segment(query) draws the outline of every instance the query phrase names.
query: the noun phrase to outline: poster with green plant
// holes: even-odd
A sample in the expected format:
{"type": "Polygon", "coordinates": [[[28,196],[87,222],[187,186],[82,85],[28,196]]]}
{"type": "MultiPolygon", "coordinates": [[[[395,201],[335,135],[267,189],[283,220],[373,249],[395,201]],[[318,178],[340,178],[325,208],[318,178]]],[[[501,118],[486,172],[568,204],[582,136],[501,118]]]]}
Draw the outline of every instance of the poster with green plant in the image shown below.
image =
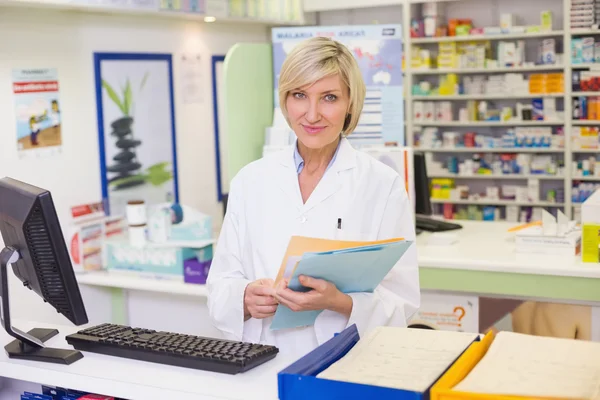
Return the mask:
{"type": "Polygon", "coordinates": [[[174,113],[172,78],[172,63],[170,55],[107,53],[95,53],[96,85],[98,105],[98,123],[100,151],[102,190],[107,209],[111,215],[124,214],[126,205],[129,200],[144,200],[148,205],[170,201],[178,201],[174,113]]]}

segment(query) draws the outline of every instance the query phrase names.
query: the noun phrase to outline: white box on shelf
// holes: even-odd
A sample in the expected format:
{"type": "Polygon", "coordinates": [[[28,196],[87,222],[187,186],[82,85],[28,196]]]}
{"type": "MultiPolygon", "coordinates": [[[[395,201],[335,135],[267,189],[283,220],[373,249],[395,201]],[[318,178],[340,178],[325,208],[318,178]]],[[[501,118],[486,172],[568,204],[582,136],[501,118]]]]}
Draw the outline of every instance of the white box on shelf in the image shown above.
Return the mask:
{"type": "Polygon", "coordinates": [[[436,118],[435,111],[435,103],[433,102],[424,102],[424,109],[423,107],[424,112],[424,116],[423,121],[428,122],[435,122],[435,116],[436,118]]]}
{"type": "Polygon", "coordinates": [[[577,228],[572,229],[563,236],[555,235],[544,235],[540,226],[531,226],[517,232],[515,236],[516,253],[557,255],[566,256],[575,256],[579,254],[581,249],[581,231],[577,228]]]}
{"type": "Polygon", "coordinates": [[[424,102],[419,101],[415,101],[414,103],[413,101],[413,118],[414,122],[424,122],[425,120],[424,115],[425,109],[424,102]]]}

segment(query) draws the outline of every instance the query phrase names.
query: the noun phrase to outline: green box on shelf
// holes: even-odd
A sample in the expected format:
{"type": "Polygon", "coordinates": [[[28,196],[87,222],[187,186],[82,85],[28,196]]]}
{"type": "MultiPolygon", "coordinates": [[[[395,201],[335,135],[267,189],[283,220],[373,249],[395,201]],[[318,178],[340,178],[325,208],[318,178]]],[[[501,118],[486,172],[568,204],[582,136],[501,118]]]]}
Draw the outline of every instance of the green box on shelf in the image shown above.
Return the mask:
{"type": "Polygon", "coordinates": [[[196,249],[176,247],[168,247],[161,245],[154,245],[150,243],[143,247],[135,247],[124,241],[110,242],[106,244],[106,251],[107,267],[108,271],[137,273],[158,278],[177,280],[183,281],[184,269],[184,261],[199,256],[200,254],[210,252],[212,258],[212,245],[208,246],[210,250],[206,248],[200,249],[196,249]]]}

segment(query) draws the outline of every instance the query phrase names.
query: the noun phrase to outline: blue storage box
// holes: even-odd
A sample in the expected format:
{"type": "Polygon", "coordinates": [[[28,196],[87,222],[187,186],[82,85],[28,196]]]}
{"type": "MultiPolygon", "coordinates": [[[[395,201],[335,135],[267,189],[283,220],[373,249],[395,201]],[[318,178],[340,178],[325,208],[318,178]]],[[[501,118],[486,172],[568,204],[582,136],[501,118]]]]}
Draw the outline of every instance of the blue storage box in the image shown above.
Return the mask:
{"type": "MultiPolygon", "coordinates": [[[[366,400],[374,399],[381,400],[404,399],[415,400],[429,400],[430,389],[436,382],[432,382],[428,389],[423,393],[384,387],[330,380],[316,377],[334,363],[343,357],[357,344],[360,339],[356,325],[352,325],[282,371],[278,375],[278,391],[280,400],[331,400],[338,399],[351,400],[355,399],[366,400]]],[[[436,381],[445,373],[445,370],[436,381]]]]}

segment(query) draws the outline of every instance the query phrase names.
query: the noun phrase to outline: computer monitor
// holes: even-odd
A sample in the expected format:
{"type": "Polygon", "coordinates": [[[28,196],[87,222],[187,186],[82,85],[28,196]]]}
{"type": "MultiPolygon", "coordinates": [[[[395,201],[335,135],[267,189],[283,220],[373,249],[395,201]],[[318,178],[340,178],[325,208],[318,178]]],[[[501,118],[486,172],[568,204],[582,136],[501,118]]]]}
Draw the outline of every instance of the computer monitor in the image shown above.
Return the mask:
{"type": "Polygon", "coordinates": [[[413,160],[414,164],[415,203],[415,214],[429,216],[433,214],[431,201],[430,197],[429,182],[426,165],[425,155],[420,152],[414,152],[413,160]]]}
{"type": "Polygon", "coordinates": [[[0,182],[0,231],[5,246],[0,255],[0,294],[2,302],[1,322],[4,329],[16,339],[5,347],[9,357],[64,364],[71,364],[84,356],[78,351],[44,347],[44,342],[57,334],[58,330],[42,329],[36,328],[26,333],[12,326],[10,317],[8,279],[7,269],[10,264],[14,273],[24,286],[32,290],[75,325],[82,325],[88,322],[87,315],[51,196],[49,191],[9,178],[2,178],[0,182]]]}

